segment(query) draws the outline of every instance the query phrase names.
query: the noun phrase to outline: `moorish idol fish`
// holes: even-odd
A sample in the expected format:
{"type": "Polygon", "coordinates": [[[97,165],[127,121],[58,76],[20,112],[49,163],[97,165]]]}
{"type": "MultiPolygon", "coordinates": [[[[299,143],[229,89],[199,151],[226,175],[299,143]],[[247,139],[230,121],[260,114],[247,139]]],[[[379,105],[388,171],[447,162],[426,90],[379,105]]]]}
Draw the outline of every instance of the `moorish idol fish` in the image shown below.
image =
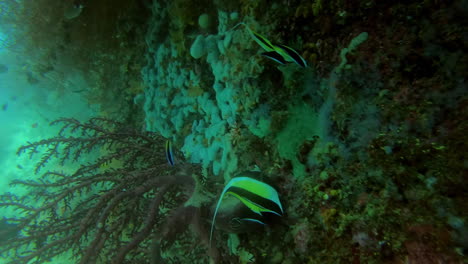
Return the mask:
{"type": "Polygon", "coordinates": [[[262,53],[262,55],[275,61],[281,64],[291,63],[295,63],[302,67],[307,67],[307,64],[304,58],[301,57],[298,52],[291,48],[287,46],[280,44],[277,45],[273,44],[266,38],[254,31],[249,28],[245,23],[241,22],[232,28],[233,29],[241,25],[244,25],[255,42],[261,46],[266,52],[262,53]]]}
{"type": "Polygon", "coordinates": [[[304,68],[307,67],[307,64],[304,58],[301,57],[298,52],[291,48],[285,45],[279,44],[275,46],[277,48],[276,51],[277,52],[288,62],[293,62],[304,68]]]}
{"type": "MultiPolygon", "coordinates": [[[[210,235],[210,246],[212,238],[217,213],[223,199],[226,194],[230,194],[237,198],[252,211],[260,216],[265,212],[272,213],[279,216],[283,215],[283,210],[277,191],[271,186],[265,183],[250,177],[242,176],[232,178],[224,188],[218,201],[215,210],[212,221],[210,235]]],[[[248,221],[260,224],[265,224],[261,221],[253,218],[240,218],[239,221],[248,221]]]]}
{"type": "Polygon", "coordinates": [[[175,163],[174,158],[172,147],[172,144],[170,140],[166,140],[165,151],[166,158],[168,162],[171,166],[174,166],[175,163]]]}

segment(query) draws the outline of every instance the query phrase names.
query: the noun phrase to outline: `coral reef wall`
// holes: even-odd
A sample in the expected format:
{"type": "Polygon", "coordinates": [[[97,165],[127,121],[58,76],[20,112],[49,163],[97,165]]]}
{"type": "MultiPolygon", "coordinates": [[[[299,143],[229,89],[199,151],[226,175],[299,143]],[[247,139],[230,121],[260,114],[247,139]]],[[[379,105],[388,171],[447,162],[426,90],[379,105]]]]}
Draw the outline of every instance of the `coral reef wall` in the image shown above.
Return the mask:
{"type": "MultiPolygon", "coordinates": [[[[132,1],[124,0],[1,0],[0,5],[0,50],[9,54],[0,63],[3,129],[26,141],[19,150],[20,160],[5,154],[3,179],[12,180],[13,186],[1,185],[0,255],[12,263],[80,262],[85,263],[308,263],[466,263],[468,251],[467,209],[468,96],[465,77],[468,70],[468,0],[431,1],[215,0],[132,1]],[[36,112],[44,106],[55,106],[37,118],[47,122],[61,114],[77,115],[56,121],[57,130],[43,129],[39,122],[16,118],[9,113],[21,107],[26,112],[36,112]],[[82,122],[90,113],[102,116],[82,122]],[[33,131],[34,137],[21,137],[33,131]]],[[[12,152],[13,146],[5,136],[0,142],[5,153],[12,152]]]]}
{"type": "Polygon", "coordinates": [[[165,136],[173,138],[184,153],[185,157],[193,162],[202,163],[204,168],[212,167],[212,173],[218,176],[222,170],[228,180],[237,169],[237,156],[235,148],[244,126],[261,138],[268,132],[269,120],[268,107],[260,105],[261,90],[266,90],[271,82],[260,77],[264,68],[256,51],[255,44],[251,42],[247,31],[231,29],[241,21],[238,12],[231,12],[214,9],[208,5],[194,10],[182,6],[181,0],[163,6],[155,3],[153,7],[153,19],[147,41],[149,47],[148,64],[142,74],[149,86],[145,91],[144,102],[147,129],[159,132],[165,136]],[[182,21],[178,18],[197,11],[201,15],[191,19],[196,21],[182,21]],[[206,16],[206,23],[201,19],[206,16]]]}
{"type": "MultiPolygon", "coordinates": [[[[463,211],[467,190],[462,184],[466,170],[466,159],[458,153],[466,151],[466,137],[462,132],[466,126],[466,86],[464,74],[467,66],[466,41],[467,20],[461,15],[468,10],[466,1],[394,3],[381,3],[377,1],[203,1],[197,5],[190,1],[177,0],[170,2],[154,2],[146,42],[148,46],[147,64],[142,72],[147,88],[134,100],[144,107],[146,129],[156,131],[173,140],[182,157],[190,162],[203,164],[205,180],[223,183],[241,171],[259,169],[278,187],[287,208],[286,227],[278,227],[269,233],[242,235],[239,250],[229,249],[243,263],[251,259],[265,263],[426,263],[430,258],[456,263],[466,255],[466,215],[463,211]],[[265,55],[269,41],[291,47],[310,65],[304,68],[295,63],[281,64],[265,55]],[[429,235],[434,243],[424,243],[423,237],[429,235]]],[[[230,236],[225,246],[229,247],[236,240],[230,236]]]]}

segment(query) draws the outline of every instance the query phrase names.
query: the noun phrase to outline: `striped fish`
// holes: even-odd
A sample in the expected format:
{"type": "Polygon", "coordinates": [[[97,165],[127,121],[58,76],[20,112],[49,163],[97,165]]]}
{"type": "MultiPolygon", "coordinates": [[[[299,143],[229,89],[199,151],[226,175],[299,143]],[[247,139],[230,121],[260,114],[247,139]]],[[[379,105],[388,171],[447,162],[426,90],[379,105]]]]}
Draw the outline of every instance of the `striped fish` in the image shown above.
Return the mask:
{"type": "Polygon", "coordinates": [[[291,63],[295,63],[302,67],[307,67],[307,64],[305,60],[298,52],[291,48],[285,45],[280,44],[276,45],[272,43],[265,37],[250,29],[245,23],[241,22],[232,28],[234,29],[240,25],[244,25],[248,31],[254,41],[263,48],[266,52],[261,54],[281,64],[291,63]]]}
{"type": "Polygon", "coordinates": [[[172,144],[170,140],[166,140],[165,151],[166,158],[169,164],[169,165],[174,166],[175,162],[174,161],[174,157],[172,148],[172,144]]]}
{"type": "Polygon", "coordinates": [[[276,47],[275,51],[283,57],[287,62],[291,62],[295,63],[304,68],[306,68],[307,64],[304,58],[300,56],[298,52],[293,49],[289,47],[284,45],[279,44],[274,47],[276,47]]]}
{"type": "MultiPolygon", "coordinates": [[[[265,212],[272,213],[279,216],[283,215],[283,210],[277,191],[271,186],[265,183],[250,177],[244,176],[239,176],[230,180],[223,190],[216,206],[212,221],[210,235],[210,246],[211,242],[217,213],[223,199],[226,194],[230,194],[237,198],[252,211],[260,215],[265,212]]],[[[252,221],[264,224],[260,220],[249,218],[245,218],[244,221],[252,221]]],[[[250,173],[243,173],[248,175],[250,173]]]]}

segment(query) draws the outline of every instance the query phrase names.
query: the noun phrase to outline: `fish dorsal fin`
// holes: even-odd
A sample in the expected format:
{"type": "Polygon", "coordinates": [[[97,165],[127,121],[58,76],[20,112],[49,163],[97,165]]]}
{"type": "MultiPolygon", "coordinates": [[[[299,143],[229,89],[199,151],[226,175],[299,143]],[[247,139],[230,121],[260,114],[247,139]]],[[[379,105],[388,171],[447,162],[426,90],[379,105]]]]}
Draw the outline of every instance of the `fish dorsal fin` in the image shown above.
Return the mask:
{"type": "Polygon", "coordinates": [[[275,51],[275,45],[274,45],[266,38],[260,34],[252,30],[248,25],[243,22],[241,22],[237,24],[230,30],[233,30],[238,27],[242,25],[244,25],[247,30],[254,41],[263,48],[266,52],[270,52],[275,51]]]}
{"type": "Polygon", "coordinates": [[[283,214],[283,209],[279,199],[277,191],[273,187],[268,184],[250,177],[241,176],[231,179],[236,181],[236,183],[230,187],[230,192],[234,192],[239,195],[261,206],[269,211],[276,211],[271,209],[275,207],[277,208],[278,214],[283,214]],[[251,195],[255,195],[255,197],[248,197],[251,195]],[[261,204],[265,202],[265,205],[261,204]]]}
{"type": "Polygon", "coordinates": [[[229,30],[227,31],[231,31],[234,30],[238,27],[242,25],[246,26],[247,28],[247,26],[244,22],[240,22],[234,26],[229,30]]]}
{"type": "Polygon", "coordinates": [[[220,206],[224,196],[227,191],[231,185],[232,183],[232,179],[224,188],[217,203],[213,217],[211,225],[210,234],[210,240],[209,238],[210,247],[211,249],[212,238],[216,217],[219,207],[220,206]]]}

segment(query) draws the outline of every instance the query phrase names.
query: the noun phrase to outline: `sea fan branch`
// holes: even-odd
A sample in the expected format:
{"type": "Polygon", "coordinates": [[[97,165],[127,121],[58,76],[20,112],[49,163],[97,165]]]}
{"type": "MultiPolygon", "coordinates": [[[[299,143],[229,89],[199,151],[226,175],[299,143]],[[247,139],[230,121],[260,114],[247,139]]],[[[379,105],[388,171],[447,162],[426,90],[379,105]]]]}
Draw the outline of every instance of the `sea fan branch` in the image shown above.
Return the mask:
{"type": "Polygon", "coordinates": [[[153,237],[152,232],[158,231],[163,217],[167,217],[167,212],[181,205],[181,192],[186,193],[186,199],[192,194],[193,186],[192,174],[200,168],[180,161],[178,171],[165,162],[164,145],[165,139],[158,134],[137,131],[117,122],[102,118],[94,118],[84,123],[70,117],[53,121],[50,125],[61,125],[57,136],[35,142],[29,142],[18,149],[17,155],[28,154],[31,159],[38,157],[35,168],[35,174],[46,168],[47,172],[32,180],[16,179],[10,184],[25,188],[30,191],[22,196],[7,194],[0,196],[0,207],[9,207],[19,211],[18,217],[8,218],[9,223],[13,223],[22,235],[10,238],[5,245],[0,246],[0,254],[12,259],[10,263],[42,263],[71,249],[78,262],[85,263],[92,263],[100,259],[104,262],[111,260],[115,263],[123,263],[128,255],[145,257],[136,253],[139,245],[151,243],[153,237]],[[61,165],[64,171],[56,170],[61,165]]]}

